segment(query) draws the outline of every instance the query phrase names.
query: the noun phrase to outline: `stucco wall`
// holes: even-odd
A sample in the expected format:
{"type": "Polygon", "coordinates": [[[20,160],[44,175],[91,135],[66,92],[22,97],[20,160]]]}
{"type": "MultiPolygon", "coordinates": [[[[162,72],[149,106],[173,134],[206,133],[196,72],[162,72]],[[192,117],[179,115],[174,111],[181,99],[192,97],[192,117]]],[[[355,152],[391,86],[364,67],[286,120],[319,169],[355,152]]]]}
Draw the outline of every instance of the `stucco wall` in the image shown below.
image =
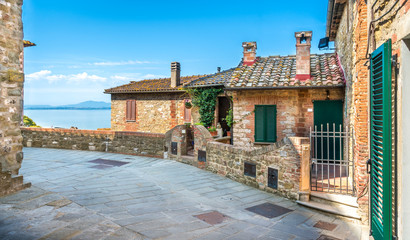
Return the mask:
{"type": "MultiPolygon", "coordinates": [[[[306,89],[304,90],[260,90],[236,91],[232,93],[233,99],[233,111],[235,123],[233,129],[234,145],[250,147],[254,146],[254,142],[255,116],[253,112],[256,105],[276,105],[277,109],[277,140],[279,141],[285,137],[290,137],[294,136],[301,137],[307,137],[309,134],[309,128],[313,126],[313,100],[325,100],[327,97],[326,89],[306,89]]],[[[339,100],[344,99],[344,88],[334,88],[329,90],[329,96],[330,100],[339,100]]]]}
{"type": "Polygon", "coordinates": [[[174,127],[185,123],[185,110],[184,99],[187,98],[186,94],[180,93],[162,93],[152,94],[146,93],[148,94],[113,94],[111,102],[111,129],[115,131],[134,131],[154,133],[165,133],[174,127]],[[126,121],[126,99],[136,99],[136,121],[126,121]]]}
{"type": "Polygon", "coordinates": [[[21,17],[22,11],[21,9],[23,0],[8,0],[6,1],[0,1],[0,67],[0,164],[3,171],[10,171],[14,174],[18,174],[23,157],[22,148],[22,140],[21,133],[19,128],[21,119],[21,93],[23,86],[24,76],[21,70],[21,64],[20,57],[23,51],[23,44],[22,40],[23,36],[23,27],[21,17]]]}

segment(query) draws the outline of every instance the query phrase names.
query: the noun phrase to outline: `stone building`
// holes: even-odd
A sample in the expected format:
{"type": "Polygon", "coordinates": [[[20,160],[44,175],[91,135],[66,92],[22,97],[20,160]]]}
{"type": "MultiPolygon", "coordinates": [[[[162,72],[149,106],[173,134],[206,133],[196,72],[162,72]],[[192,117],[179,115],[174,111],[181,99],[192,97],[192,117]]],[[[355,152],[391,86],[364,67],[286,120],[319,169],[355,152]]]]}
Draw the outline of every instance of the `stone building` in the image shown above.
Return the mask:
{"type": "Polygon", "coordinates": [[[9,0],[0,2],[0,14],[1,18],[0,25],[0,122],[0,196],[4,194],[8,194],[28,186],[27,184],[23,184],[23,180],[22,176],[17,176],[23,159],[22,146],[22,138],[20,129],[22,102],[22,92],[24,79],[23,68],[23,27],[21,15],[22,13],[22,0],[9,0]]]}
{"type": "Polygon", "coordinates": [[[185,108],[185,102],[190,101],[190,97],[183,88],[182,86],[206,75],[184,76],[186,77],[180,77],[180,64],[174,61],[171,65],[171,77],[167,78],[143,80],[137,82],[133,81],[128,84],[104,90],[106,94],[111,94],[111,129],[115,131],[134,131],[154,133],[164,133],[178,125],[192,122],[190,109],[185,108]]]}
{"type": "Polygon", "coordinates": [[[360,212],[363,219],[368,219],[372,234],[375,239],[403,239],[410,234],[410,212],[407,204],[410,200],[410,195],[405,187],[410,185],[409,179],[404,177],[410,173],[408,161],[410,152],[404,147],[410,133],[407,123],[410,114],[406,102],[409,97],[410,41],[410,1],[390,1],[386,0],[356,1],[329,0],[326,36],[328,41],[334,41],[336,49],[341,61],[346,77],[346,114],[345,123],[350,127],[353,134],[354,148],[352,158],[354,165],[355,184],[360,212]],[[367,168],[371,170],[369,175],[367,168]]]}
{"type": "Polygon", "coordinates": [[[309,137],[309,129],[314,126],[333,122],[339,124],[343,122],[344,76],[336,54],[311,54],[312,31],[295,33],[296,45],[296,55],[282,56],[256,57],[256,51],[257,47],[256,42],[243,42],[243,60],[236,68],[230,69],[219,74],[217,79],[208,76],[191,82],[187,87],[221,86],[232,99],[234,124],[233,129],[233,144],[239,146],[250,147],[269,144],[279,141],[285,137],[309,137]],[[314,119],[315,114],[323,117],[314,119]],[[332,119],[335,115],[339,116],[337,120],[332,119]],[[330,110],[334,114],[329,114],[330,110]]]}

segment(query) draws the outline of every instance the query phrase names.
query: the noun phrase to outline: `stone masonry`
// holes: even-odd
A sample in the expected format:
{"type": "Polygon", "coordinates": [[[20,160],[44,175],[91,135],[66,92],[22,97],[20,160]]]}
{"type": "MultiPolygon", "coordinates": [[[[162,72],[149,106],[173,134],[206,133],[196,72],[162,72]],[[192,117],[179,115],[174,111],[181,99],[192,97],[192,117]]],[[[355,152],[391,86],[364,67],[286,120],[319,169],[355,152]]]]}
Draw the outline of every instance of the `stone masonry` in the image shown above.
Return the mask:
{"type": "MultiPolygon", "coordinates": [[[[380,1],[372,8],[376,0],[368,1],[362,0],[347,4],[342,15],[335,40],[335,45],[342,65],[345,71],[346,85],[346,115],[345,120],[349,122],[353,133],[354,143],[354,149],[355,175],[356,190],[361,197],[358,200],[360,213],[363,219],[367,220],[368,206],[368,195],[361,196],[366,190],[369,176],[366,171],[366,162],[369,157],[369,116],[368,112],[369,106],[369,73],[366,52],[371,53],[388,39],[392,39],[392,55],[397,54],[400,66],[400,40],[404,38],[408,32],[405,28],[408,24],[410,17],[409,11],[410,7],[410,1],[399,1],[389,14],[384,17],[381,21],[376,22],[374,33],[368,40],[369,28],[369,24],[372,19],[376,19],[383,15],[388,9],[392,8],[396,1],[380,1]]],[[[393,131],[392,139],[396,138],[393,131]]],[[[395,81],[393,78],[393,90],[395,81]]]]}
{"type": "Polygon", "coordinates": [[[19,172],[23,158],[22,145],[22,138],[20,129],[22,102],[22,94],[24,78],[23,69],[23,26],[21,17],[23,0],[2,0],[0,3],[0,95],[0,196],[12,193],[20,190],[29,187],[30,183],[23,184],[23,176],[16,176],[19,172]]]}
{"type": "Polygon", "coordinates": [[[163,144],[165,135],[161,134],[144,133],[136,132],[125,132],[105,131],[83,130],[59,129],[36,128],[22,128],[22,132],[24,139],[23,143],[25,147],[38,147],[79,150],[98,151],[104,151],[108,152],[147,156],[162,158],[163,156],[163,144]]]}
{"type": "MultiPolygon", "coordinates": [[[[283,196],[293,199],[298,199],[298,193],[300,189],[301,176],[300,172],[302,149],[302,144],[308,143],[308,138],[289,137],[291,138],[286,137],[272,145],[252,149],[234,146],[216,142],[208,142],[207,147],[207,170],[211,171],[248,185],[270,192],[275,192],[283,196]],[[268,168],[273,168],[278,170],[278,190],[268,187],[268,168]],[[244,175],[244,162],[252,163],[256,165],[256,178],[244,175]]],[[[305,154],[309,154],[308,150],[305,154]]]]}
{"type": "Polygon", "coordinates": [[[255,124],[254,113],[255,105],[277,105],[277,136],[279,141],[285,137],[290,137],[294,136],[301,137],[305,137],[309,136],[309,128],[313,126],[313,100],[324,100],[328,97],[326,90],[329,90],[329,100],[338,100],[344,98],[344,88],[329,88],[331,89],[279,90],[269,90],[237,91],[233,92],[233,114],[235,123],[233,129],[234,145],[239,146],[254,147],[254,122],[255,124]]]}
{"type": "Polygon", "coordinates": [[[111,129],[115,131],[134,131],[154,133],[165,133],[170,129],[185,122],[185,109],[184,100],[186,96],[180,93],[158,94],[142,93],[144,94],[112,94],[111,109],[111,129]],[[126,121],[126,99],[136,99],[136,121],[126,121]]]}
{"type": "Polygon", "coordinates": [[[21,65],[20,56],[23,51],[23,28],[21,16],[22,11],[21,9],[23,0],[8,0],[6,1],[0,1],[0,63],[1,61],[0,70],[0,162],[3,171],[10,171],[14,174],[18,174],[23,157],[22,148],[22,139],[19,127],[21,119],[21,95],[24,79],[24,75],[21,71],[21,65]]]}

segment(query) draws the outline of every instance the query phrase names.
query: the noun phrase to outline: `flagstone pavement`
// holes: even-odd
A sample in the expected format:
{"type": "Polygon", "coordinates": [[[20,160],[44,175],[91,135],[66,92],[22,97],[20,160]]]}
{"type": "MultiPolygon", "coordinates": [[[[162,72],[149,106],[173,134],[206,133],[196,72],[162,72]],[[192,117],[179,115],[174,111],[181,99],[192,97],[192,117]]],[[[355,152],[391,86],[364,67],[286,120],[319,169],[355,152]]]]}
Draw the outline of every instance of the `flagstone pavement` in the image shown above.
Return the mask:
{"type": "Polygon", "coordinates": [[[23,164],[20,172],[24,177],[26,182],[32,182],[32,187],[15,194],[0,198],[0,240],[15,239],[21,240],[30,239],[209,239],[336,239],[360,239],[362,228],[357,224],[321,214],[312,210],[299,206],[294,202],[279,196],[267,193],[206,171],[171,160],[98,152],[36,148],[25,148],[23,164]],[[277,217],[267,218],[245,209],[264,203],[270,203],[294,210],[277,217]],[[220,212],[219,216],[224,215],[222,223],[206,222],[194,216],[215,211],[220,212]],[[332,230],[325,230],[313,226],[319,221],[330,223],[337,227],[332,230]],[[116,161],[127,162],[124,165],[116,161]]]}

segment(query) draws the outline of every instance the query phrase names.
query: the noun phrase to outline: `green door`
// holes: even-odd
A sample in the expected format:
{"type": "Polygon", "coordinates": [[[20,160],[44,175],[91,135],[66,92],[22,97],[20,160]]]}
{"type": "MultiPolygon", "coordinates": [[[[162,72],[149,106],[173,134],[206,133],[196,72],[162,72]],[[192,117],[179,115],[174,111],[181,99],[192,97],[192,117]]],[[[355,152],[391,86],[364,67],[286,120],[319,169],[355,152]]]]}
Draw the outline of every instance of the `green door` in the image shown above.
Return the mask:
{"type": "Polygon", "coordinates": [[[317,149],[316,153],[316,159],[331,160],[338,160],[342,159],[343,150],[343,143],[340,142],[340,138],[333,139],[333,136],[339,137],[341,135],[336,132],[343,132],[343,100],[325,100],[323,101],[314,101],[314,127],[317,128],[317,131],[322,131],[321,138],[318,138],[316,145],[317,149]],[[330,133],[334,131],[337,133],[330,133]]]}
{"type": "Polygon", "coordinates": [[[392,199],[392,171],[391,167],[392,163],[392,157],[391,153],[392,147],[391,137],[392,129],[392,102],[391,81],[392,77],[391,72],[391,40],[389,40],[371,54],[370,79],[370,152],[371,174],[370,210],[371,212],[371,232],[375,240],[382,240],[392,239],[392,207],[391,203],[392,199]]]}

